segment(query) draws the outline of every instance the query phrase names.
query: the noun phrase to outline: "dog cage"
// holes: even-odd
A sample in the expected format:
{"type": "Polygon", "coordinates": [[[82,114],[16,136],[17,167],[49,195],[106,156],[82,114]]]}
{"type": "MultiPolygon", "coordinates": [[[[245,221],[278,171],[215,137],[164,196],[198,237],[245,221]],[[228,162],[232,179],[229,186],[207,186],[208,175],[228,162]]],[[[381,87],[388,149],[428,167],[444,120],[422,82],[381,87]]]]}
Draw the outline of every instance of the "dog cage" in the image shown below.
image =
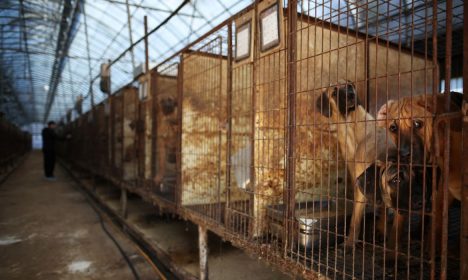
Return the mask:
{"type": "Polygon", "coordinates": [[[0,133],[2,136],[0,142],[0,178],[4,179],[3,176],[7,174],[17,163],[20,157],[22,156],[31,149],[32,140],[30,134],[20,130],[20,129],[13,124],[3,119],[3,116],[0,116],[0,133]]]}
{"type": "Polygon", "coordinates": [[[132,184],[136,177],[136,156],[135,131],[137,123],[138,104],[137,95],[138,92],[136,88],[131,86],[125,86],[114,95],[110,97],[110,132],[111,138],[110,142],[111,146],[111,177],[118,181],[123,181],[132,184]]]}
{"type": "Polygon", "coordinates": [[[179,58],[177,57],[166,63],[161,65],[152,71],[151,82],[152,95],[154,108],[153,117],[153,132],[152,173],[154,185],[152,191],[159,197],[173,204],[177,203],[177,165],[179,161],[177,153],[179,140],[177,136],[179,132],[180,125],[178,100],[179,84],[178,72],[179,68],[179,58]]]}
{"type": "Polygon", "coordinates": [[[108,141],[109,141],[107,125],[108,125],[108,115],[106,112],[106,105],[104,102],[97,105],[94,109],[95,132],[94,133],[95,137],[96,160],[97,167],[95,171],[96,173],[106,177],[109,172],[108,169],[108,141]]]}
{"type": "Polygon", "coordinates": [[[434,159],[433,141],[452,145],[444,155],[450,166],[456,169],[456,152],[461,150],[458,134],[453,129],[460,116],[455,110],[433,109],[433,103],[441,107],[444,99],[457,99],[455,94],[440,95],[438,85],[440,61],[434,51],[437,39],[444,39],[446,2],[416,1],[406,2],[388,1],[304,1],[290,1],[287,20],[288,44],[295,46],[295,52],[288,50],[288,97],[286,188],[288,205],[284,206],[286,234],[282,236],[286,258],[310,270],[331,278],[389,278],[404,279],[449,278],[460,275],[459,262],[444,251],[437,253],[436,244],[447,246],[459,243],[460,227],[455,225],[460,213],[442,217],[441,210],[449,206],[442,198],[443,188],[451,190],[451,185],[437,187],[437,181],[445,177],[460,176],[434,159]],[[437,223],[443,220],[450,230],[443,236],[436,236],[437,223]],[[441,135],[440,122],[452,123],[452,131],[441,135]],[[438,121],[442,113],[456,112],[451,118],[438,121]],[[304,183],[315,185],[312,189],[303,188],[304,183]]]}
{"type": "Polygon", "coordinates": [[[153,100],[151,92],[152,88],[152,73],[147,73],[142,75],[138,79],[138,96],[139,100],[138,107],[138,121],[136,126],[137,138],[138,166],[137,172],[138,176],[138,186],[147,189],[152,186],[152,151],[153,113],[153,100]]]}
{"type": "Polygon", "coordinates": [[[215,29],[181,54],[181,139],[180,198],[182,207],[225,226],[226,235],[246,241],[261,252],[268,243],[267,257],[280,256],[308,271],[334,278],[408,278],[449,277],[460,273],[459,258],[447,255],[447,247],[458,244],[460,209],[448,210],[448,194],[457,193],[452,181],[462,180],[458,158],[461,152],[459,94],[439,94],[440,69],[452,58],[453,53],[435,53],[440,39],[445,44],[445,27],[453,25],[460,30],[463,2],[450,0],[449,6],[457,15],[448,20],[445,14],[447,2],[343,1],[274,1],[260,1],[215,29]],[[452,99],[451,106],[441,109],[446,99],[452,99]],[[451,224],[450,232],[438,226],[451,224]],[[452,130],[444,130],[449,122],[452,130]],[[216,106],[209,106],[216,99],[216,106]]]}
{"type": "MultiPolygon", "coordinates": [[[[127,180],[138,178],[138,185],[148,187],[154,195],[177,206],[178,213],[204,226],[245,249],[257,253],[291,273],[300,273],[305,278],[321,277],[351,279],[389,278],[398,279],[452,279],[463,273],[464,243],[462,227],[466,222],[466,202],[462,193],[462,153],[466,151],[466,125],[462,130],[462,93],[450,92],[450,79],[463,76],[461,39],[466,36],[463,28],[465,4],[460,0],[436,1],[352,1],[328,0],[295,1],[265,0],[255,2],[140,78],[139,98],[134,88],[125,88],[109,99],[110,115],[106,117],[106,106],[96,109],[96,121],[109,122],[108,158],[113,176],[127,180]],[[133,92],[126,99],[125,90],[133,92]],[[447,81],[440,90],[441,80],[447,81]]],[[[82,116],[70,125],[73,132],[81,131],[84,120],[82,116]]],[[[83,135],[72,139],[77,147],[83,146],[83,135]]],[[[76,160],[84,152],[76,149],[76,160]]]]}
{"type": "Polygon", "coordinates": [[[181,112],[181,136],[180,205],[208,218],[221,222],[223,214],[221,204],[225,199],[226,158],[227,104],[226,78],[227,72],[226,39],[226,30],[222,29],[215,32],[195,46],[181,53],[180,79],[182,91],[179,97],[179,101],[181,112]]]}

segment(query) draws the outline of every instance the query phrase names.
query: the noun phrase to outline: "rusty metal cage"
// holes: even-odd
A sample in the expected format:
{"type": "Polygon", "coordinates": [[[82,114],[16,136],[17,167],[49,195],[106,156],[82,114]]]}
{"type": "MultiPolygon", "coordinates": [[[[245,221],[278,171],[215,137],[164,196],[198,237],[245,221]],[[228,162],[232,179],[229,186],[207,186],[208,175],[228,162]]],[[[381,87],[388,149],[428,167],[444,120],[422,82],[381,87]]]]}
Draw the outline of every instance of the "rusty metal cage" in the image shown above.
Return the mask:
{"type": "Polygon", "coordinates": [[[32,142],[31,135],[28,133],[21,131],[21,129],[13,124],[3,119],[3,116],[0,116],[0,132],[1,136],[0,151],[0,180],[3,180],[5,175],[9,172],[18,164],[18,160],[31,149],[32,142]]]}
{"type": "Polygon", "coordinates": [[[136,178],[137,163],[136,150],[136,137],[135,132],[137,120],[138,108],[137,90],[135,87],[127,86],[119,90],[116,94],[111,97],[110,104],[110,126],[111,166],[111,176],[118,180],[126,181],[132,183],[136,178]]]}
{"type": "Polygon", "coordinates": [[[175,204],[177,200],[177,166],[180,161],[177,154],[179,140],[177,136],[179,132],[180,120],[178,111],[179,106],[178,102],[179,82],[178,74],[179,66],[179,57],[176,58],[165,64],[160,66],[152,72],[151,79],[152,96],[155,110],[153,114],[153,142],[152,161],[153,167],[152,171],[154,186],[153,190],[155,194],[168,201],[175,204]]]}
{"type": "Polygon", "coordinates": [[[226,88],[227,60],[226,51],[226,28],[215,32],[199,43],[181,54],[181,67],[180,71],[181,91],[179,98],[181,113],[181,136],[180,202],[181,206],[188,208],[216,221],[222,222],[222,204],[225,200],[226,150],[227,93],[226,88]]]}
{"type": "MultiPolygon", "coordinates": [[[[177,213],[205,227],[240,247],[263,256],[287,271],[308,278],[321,277],[351,279],[383,278],[388,279],[450,279],[466,275],[466,198],[462,195],[467,182],[462,180],[466,137],[466,94],[451,90],[451,78],[466,78],[467,65],[460,43],[467,32],[463,27],[466,8],[461,0],[435,1],[346,1],[332,0],[291,1],[265,0],[257,1],[163,62],[139,80],[146,88],[137,108],[136,99],[128,102],[119,92],[110,98],[109,133],[110,152],[102,155],[115,177],[137,179],[139,186],[150,187],[152,195],[175,206],[177,213]],[[133,167],[124,168],[127,151],[137,156],[126,162],[133,167]]],[[[83,115],[69,127],[76,132],[83,129],[83,115]]],[[[99,106],[95,117],[105,124],[105,114],[99,106]]],[[[86,151],[75,149],[76,161],[86,151]]],[[[78,137],[71,145],[84,146],[78,137]]]]}

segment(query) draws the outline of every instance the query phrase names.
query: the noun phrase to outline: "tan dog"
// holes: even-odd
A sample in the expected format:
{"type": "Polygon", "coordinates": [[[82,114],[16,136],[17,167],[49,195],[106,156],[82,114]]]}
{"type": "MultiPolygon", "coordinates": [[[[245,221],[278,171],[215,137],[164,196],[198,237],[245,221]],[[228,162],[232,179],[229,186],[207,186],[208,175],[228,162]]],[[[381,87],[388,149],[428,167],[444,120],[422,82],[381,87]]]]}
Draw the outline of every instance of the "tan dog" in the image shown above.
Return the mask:
{"type": "Polygon", "coordinates": [[[347,163],[347,169],[352,182],[356,182],[354,189],[354,204],[346,246],[352,246],[356,238],[360,233],[361,224],[365,209],[366,197],[358,183],[358,178],[377,160],[378,156],[388,148],[392,147],[392,142],[388,140],[385,129],[377,127],[374,117],[367,112],[358,99],[355,87],[353,83],[348,81],[343,81],[339,86],[331,87],[317,100],[317,108],[321,110],[321,114],[329,118],[332,125],[336,126],[336,135],[339,146],[340,153],[347,163]]]}
{"type": "MultiPolygon", "coordinates": [[[[444,170],[444,157],[443,152],[437,150],[435,145],[433,145],[433,140],[441,147],[445,147],[449,140],[450,148],[450,152],[448,180],[449,195],[448,200],[450,205],[454,198],[460,200],[462,184],[461,176],[462,156],[461,146],[462,140],[461,125],[461,113],[458,118],[456,112],[460,112],[462,96],[458,93],[451,93],[452,97],[452,101],[450,105],[450,110],[446,110],[444,104],[445,95],[439,94],[435,96],[438,106],[434,107],[432,95],[428,95],[402,98],[397,101],[391,100],[381,107],[378,113],[379,125],[387,129],[399,148],[400,157],[406,158],[415,165],[423,165],[426,163],[435,164],[442,170],[444,170]],[[440,125],[434,126],[439,114],[454,113],[449,115],[455,118],[449,118],[450,124],[450,140],[444,138],[444,126],[440,125]],[[437,130],[435,133],[433,129],[437,130]]],[[[445,180],[443,175],[439,179],[437,191],[435,195],[436,204],[434,208],[436,231],[436,236],[440,236],[442,221],[442,208],[444,199],[441,191],[445,180]]]]}

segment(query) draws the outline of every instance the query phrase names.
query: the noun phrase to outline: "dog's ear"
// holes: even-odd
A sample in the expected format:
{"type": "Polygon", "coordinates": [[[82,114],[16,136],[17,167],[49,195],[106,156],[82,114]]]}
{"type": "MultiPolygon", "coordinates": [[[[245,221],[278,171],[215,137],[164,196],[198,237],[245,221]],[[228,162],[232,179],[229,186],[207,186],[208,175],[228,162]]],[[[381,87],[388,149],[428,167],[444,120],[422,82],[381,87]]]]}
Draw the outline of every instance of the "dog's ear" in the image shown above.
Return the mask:
{"type": "Polygon", "coordinates": [[[387,112],[387,108],[388,104],[383,104],[385,105],[382,105],[377,113],[376,119],[379,120],[385,120],[386,118],[387,112]]]}
{"type": "Polygon", "coordinates": [[[368,200],[377,202],[381,201],[380,189],[379,185],[380,183],[380,171],[379,173],[380,167],[375,163],[370,166],[357,178],[355,183],[361,192],[368,200]]]}
{"type": "Polygon", "coordinates": [[[380,107],[379,112],[378,110],[376,118],[377,122],[377,125],[383,127],[387,126],[386,125],[386,121],[388,112],[388,108],[396,101],[392,100],[388,100],[388,102],[380,107]]]}
{"type": "Polygon", "coordinates": [[[330,102],[328,96],[326,92],[323,92],[319,98],[317,98],[316,105],[317,110],[324,116],[329,118],[330,116],[331,118],[330,102]]]}

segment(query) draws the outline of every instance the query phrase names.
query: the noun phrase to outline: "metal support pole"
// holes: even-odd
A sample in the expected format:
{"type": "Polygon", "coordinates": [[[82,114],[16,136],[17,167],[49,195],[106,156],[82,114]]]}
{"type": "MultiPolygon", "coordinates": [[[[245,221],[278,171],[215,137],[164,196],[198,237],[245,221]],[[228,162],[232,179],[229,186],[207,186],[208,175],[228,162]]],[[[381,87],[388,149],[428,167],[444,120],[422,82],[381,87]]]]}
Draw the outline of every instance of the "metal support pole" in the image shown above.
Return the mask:
{"type": "Polygon", "coordinates": [[[199,232],[199,259],[200,271],[200,275],[199,279],[202,280],[207,280],[208,278],[208,271],[209,273],[208,266],[208,243],[207,232],[206,228],[200,225],[198,226],[199,232]]]}
{"type": "Polygon", "coordinates": [[[148,40],[148,29],[147,16],[144,16],[144,35],[145,53],[145,73],[148,73],[149,71],[149,57],[148,40]]]}
{"type": "Polygon", "coordinates": [[[92,70],[90,53],[89,42],[88,30],[87,19],[87,15],[85,9],[85,5],[82,1],[81,6],[84,17],[85,36],[86,42],[87,57],[88,63],[88,69],[90,82],[90,86],[89,90],[91,101],[91,107],[94,108],[94,98],[93,87],[92,78],[93,80],[92,74],[92,70]]]}
{"type": "MultiPolygon", "coordinates": [[[[127,23],[128,28],[130,44],[132,46],[130,50],[132,65],[133,68],[131,69],[135,69],[136,66],[135,61],[133,49],[133,41],[132,30],[131,19],[130,6],[128,0],[126,0],[126,5],[127,17],[128,25],[127,23]]],[[[145,34],[146,36],[146,33],[145,34]]]]}
{"type": "Polygon", "coordinates": [[[296,112],[296,46],[297,35],[296,31],[297,21],[297,0],[293,0],[288,2],[288,29],[287,33],[288,37],[287,66],[288,64],[288,83],[287,104],[288,112],[288,130],[287,147],[286,184],[287,190],[283,195],[286,206],[286,210],[284,214],[285,221],[284,236],[285,240],[284,249],[284,255],[287,255],[288,246],[292,246],[293,230],[295,213],[295,173],[294,144],[295,140],[296,112]]]}
{"type": "Polygon", "coordinates": [[[232,48],[232,21],[228,25],[228,47],[227,51],[228,55],[228,61],[227,66],[228,68],[227,75],[227,135],[228,142],[227,149],[227,162],[226,164],[228,172],[226,174],[226,201],[224,219],[229,226],[229,211],[227,211],[230,207],[231,173],[230,171],[232,167],[231,165],[232,141],[232,59],[233,55],[232,48]]]}
{"type": "MultiPolygon", "coordinates": [[[[449,137],[450,139],[450,122],[447,122],[445,126],[444,137],[447,141],[444,149],[443,178],[444,180],[442,190],[439,191],[443,197],[442,220],[441,264],[441,272],[440,279],[443,280],[447,279],[447,257],[448,227],[448,201],[449,191],[448,192],[449,177],[450,144],[449,137]]],[[[451,96],[450,92],[451,72],[452,41],[452,27],[453,9],[452,0],[447,0],[446,5],[446,43],[445,66],[445,103],[444,105],[447,112],[451,111],[450,110],[451,96]]]]}
{"type": "MultiPolygon", "coordinates": [[[[463,179],[462,183],[461,218],[460,255],[460,279],[468,279],[468,160],[463,160],[463,171],[462,175],[463,179]]],[[[463,123],[463,139],[462,144],[463,158],[468,158],[468,81],[468,5],[465,3],[464,8],[463,49],[463,92],[466,94],[463,94],[464,100],[462,109],[463,123]]]]}
{"type": "Polygon", "coordinates": [[[127,203],[128,199],[127,194],[127,190],[125,188],[121,188],[121,195],[120,199],[121,205],[121,213],[123,218],[126,219],[128,215],[128,210],[127,203]]]}

